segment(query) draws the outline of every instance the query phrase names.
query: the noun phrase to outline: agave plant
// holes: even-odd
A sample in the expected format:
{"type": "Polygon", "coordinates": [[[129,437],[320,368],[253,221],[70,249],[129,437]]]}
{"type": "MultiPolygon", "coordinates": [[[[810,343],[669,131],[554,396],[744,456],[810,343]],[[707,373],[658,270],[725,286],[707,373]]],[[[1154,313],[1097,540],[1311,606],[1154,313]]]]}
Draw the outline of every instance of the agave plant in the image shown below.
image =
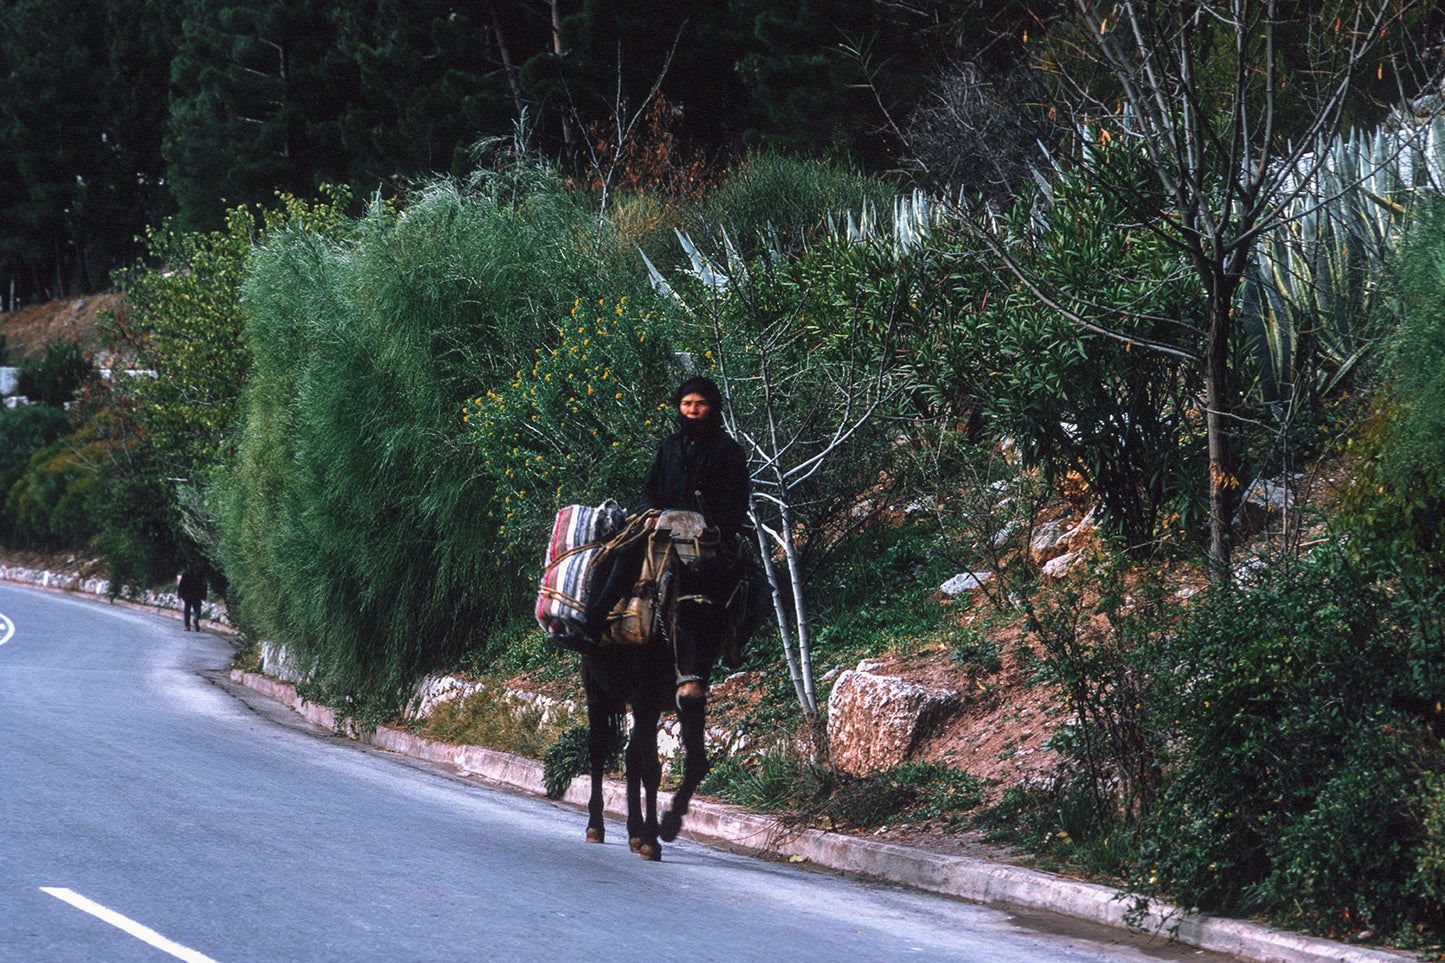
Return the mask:
{"type": "Polygon", "coordinates": [[[1424,192],[1439,192],[1445,182],[1445,120],[1436,117],[1429,123],[1337,138],[1306,186],[1293,197],[1278,226],[1258,243],[1254,268],[1245,283],[1241,304],[1245,330],[1251,335],[1258,367],[1256,387],[1263,401],[1293,407],[1330,395],[1344,384],[1378,338],[1370,325],[1377,318],[1383,270],[1401,235],[1414,199],[1424,192]]]}

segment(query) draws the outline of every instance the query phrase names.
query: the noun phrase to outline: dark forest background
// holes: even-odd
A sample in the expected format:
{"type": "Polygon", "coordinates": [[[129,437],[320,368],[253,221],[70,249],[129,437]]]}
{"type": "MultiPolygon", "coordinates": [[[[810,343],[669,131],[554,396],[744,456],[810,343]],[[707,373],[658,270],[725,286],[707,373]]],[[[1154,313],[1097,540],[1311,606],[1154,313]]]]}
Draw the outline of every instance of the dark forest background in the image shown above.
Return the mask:
{"type": "Polygon", "coordinates": [[[619,107],[637,108],[658,83],[675,156],[717,168],[753,148],[777,148],[854,164],[873,174],[899,168],[901,151],[889,123],[906,119],[943,75],[962,64],[1001,77],[1021,62],[1022,38],[1040,33],[1052,4],[939,0],[890,5],[866,0],[730,0],[450,0],[7,0],[0,8],[0,308],[108,288],[111,271],[136,259],[143,230],[173,216],[182,230],[215,230],[230,205],[270,202],[276,192],[312,197],[321,183],[348,185],[357,199],[390,194],[416,178],[468,170],[473,145],[487,136],[512,136],[524,116],[531,146],[585,171],[589,140],[607,136],[619,107]]]}

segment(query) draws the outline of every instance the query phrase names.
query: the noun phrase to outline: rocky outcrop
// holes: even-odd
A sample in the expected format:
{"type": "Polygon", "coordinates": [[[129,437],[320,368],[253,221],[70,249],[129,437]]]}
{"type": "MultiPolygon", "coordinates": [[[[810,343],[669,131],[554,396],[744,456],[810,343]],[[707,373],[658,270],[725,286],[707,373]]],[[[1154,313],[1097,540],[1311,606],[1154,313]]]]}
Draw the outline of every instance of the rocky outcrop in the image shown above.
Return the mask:
{"type": "Polygon", "coordinates": [[[1037,526],[1033,529],[1029,547],[1031,558],[1045,576],[1052,578],[1062,578],[1082,556],[1081,552],[1096,533],[1093,508],[1080,521],[1071,524],[1068,520],[1060,519],[1037,526]]]}
{"type": "Polygon", "coordinates": [[[958,697],[954,692],[920,685],[898,677],[875,674],[865,661],[857,669],[844,672],[837,678],[828,701],[827,730],[829,750],[833,764],[840,771],[859,776],[878,772],[905,761],[921,741],[938,722],[958,706],[958,697]]]}
{"type": "Polygon", "coordinates": [[[953,596],[979,588],[992,578],[992,572],[966,572],[955,575],[940,586],[940,590],[944,595],[953,596]]]}

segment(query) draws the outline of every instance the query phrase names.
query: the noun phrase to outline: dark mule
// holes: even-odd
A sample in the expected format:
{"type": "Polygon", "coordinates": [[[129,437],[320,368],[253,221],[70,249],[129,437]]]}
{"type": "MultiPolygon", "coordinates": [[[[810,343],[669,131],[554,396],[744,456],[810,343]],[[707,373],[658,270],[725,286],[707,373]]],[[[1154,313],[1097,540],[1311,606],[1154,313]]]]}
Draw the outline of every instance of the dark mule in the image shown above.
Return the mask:
{"type": "MultiPolygon", "coordinates": [[[[647,860],[661,860],[661,842],[676,839],[695,789],[708,770],[705,746],[705,698],[676,698],[677,680],[672,643],[660,632],[645,646],[606,645],[582,657],[582,677],[588,714],[591,788],[586,838],[590,842],[604,842],[603,779],[627,709],[632,709],[633,725],[625,756],[629,840],[631,849],[647,860]],[[661,777],[657,738],[661,714],[675,709],[679,718],[685,759],[683,778],[668,808],[659,821],[656,800],[661,777]]],[[[678,632],[695,631],[711,614],[712,604],[695,596],[676,601],[677,617],[669,620],[678,632]]],[[[714,634],[701,631],[698,642],[714,634]]]]}

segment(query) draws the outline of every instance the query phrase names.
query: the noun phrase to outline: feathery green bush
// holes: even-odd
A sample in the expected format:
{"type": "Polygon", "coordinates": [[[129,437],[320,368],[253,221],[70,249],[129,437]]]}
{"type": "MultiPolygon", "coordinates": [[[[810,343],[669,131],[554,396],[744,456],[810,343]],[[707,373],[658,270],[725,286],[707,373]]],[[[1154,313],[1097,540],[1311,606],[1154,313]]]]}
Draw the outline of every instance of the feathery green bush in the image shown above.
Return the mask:
{"type": "Polygon", "coordinates": [[[507,505],[465,418],[465,404],[502,389],[557,344],[575,303],[637,294],[642,284],[595,218],[546,169],[523,160],[461,181],[441,180],[422,186],[396,206],[376,206],[346,231],[330,237],[301,225],[270,233],[256,250],[242,287],[253,363],[234,469],[223,479],[222,547],[243,620],[264,636],[289,644],[327,699],[384,711],[401,703],[415,677],[489,643],[494,627],[525,612],[543,545],[500,541],[507,505]]]}

